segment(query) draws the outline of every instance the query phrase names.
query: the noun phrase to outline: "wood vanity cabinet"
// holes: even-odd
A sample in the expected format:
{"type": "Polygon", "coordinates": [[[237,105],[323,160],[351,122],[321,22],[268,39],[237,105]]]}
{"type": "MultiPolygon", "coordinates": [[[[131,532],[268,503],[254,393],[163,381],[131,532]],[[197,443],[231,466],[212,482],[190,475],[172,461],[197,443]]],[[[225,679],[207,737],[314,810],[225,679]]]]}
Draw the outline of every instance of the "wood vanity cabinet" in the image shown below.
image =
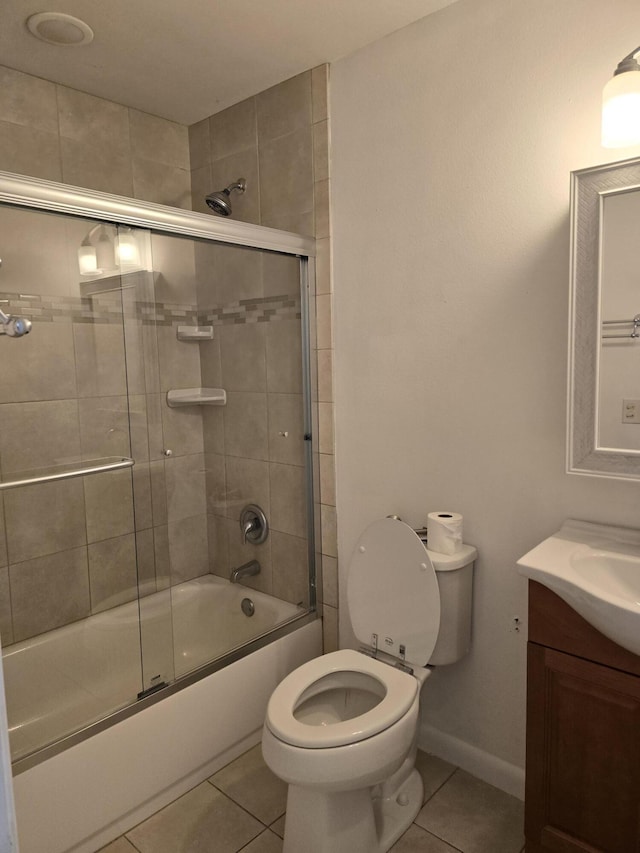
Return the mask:
{"type": "Polygon", "coordinates": [[[607,639],[545,586],[529,581],[529,618],[525,816],[526,853],[640,853],[640,658],[607,639]]]}

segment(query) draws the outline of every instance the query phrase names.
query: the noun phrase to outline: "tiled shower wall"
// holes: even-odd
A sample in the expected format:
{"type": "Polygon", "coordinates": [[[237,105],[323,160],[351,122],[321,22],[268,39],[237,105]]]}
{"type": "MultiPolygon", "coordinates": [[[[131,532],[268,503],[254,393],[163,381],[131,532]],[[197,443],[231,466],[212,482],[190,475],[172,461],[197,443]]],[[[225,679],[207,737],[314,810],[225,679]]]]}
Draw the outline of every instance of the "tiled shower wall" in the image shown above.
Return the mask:
{"type": "MultiPolygon", "coordinates": [[[[186,208],[190,207],[193,186],[194,209],[203,210],[201,192],[223,187],[241,174],[248,179],[247,194],[234,197],[234,218],[314,234],[318,238],[317,339],[320,490],[324,589],[325,644],[332,649],[337,643],[337,581],[333,460],[333,432],[327,82],[327,69],[324,65],[189,128],[5,68],[0,68],[0,169],[186,208]]],[[[271,423],[290,423],[299,389],[290,377],[278,386],[276,359],[295,355],[291,298],[291,268],[284,270],[276,257],[223,247],[216,259],[196,254],[183,259],[172,238],[154,245],[157,297],[170,312],[157,330],[161,388],[130,399],[153,436],[154,424],[163,430],[162,443],[178,450],[166,464],[151,456],[143,473],[150,486],[138,486],[136,514],[140,567],[149,592],[167,583],[168,539],[172,539],[172,566],[176,581],[211,569],[222,574],[245,558],[238,544],[233,497],[258,484],[274,520],[271,559],[256,584],[296,602],[301,590],[293,569],[301,552],[301,523],[285,502],[299,491],[300,449],[266,432],[267,453],[221,451],[221,410],[178,412],[159,407],[162,394],[169,386],[184,387],[190,375],[195,385],[221,382],[224,362],[237,363],[230,347],[239,344],[241,353],[254,354],[262,346],[265,374],[269,377],[268,354],[271,350],[271,395],[264,398],[271,423]],[[238,307],[249,315],[256,300],[266,299],[267,325],[214,320],[219,327],[213,344],[177,345],[174,327],[184,309],[199,318],[238,307]],[[245,281],[244,267],[256,262],[259,257],[258,293],[239,290],[238,279],[245,281]],[[207,283],[213,268],[225,273],[213,305],[207,283]],[[172,500],[175,485],[191,470],[191,490],[172,500]],[[233,279],[233,251],[253,256],[233,279]],[[213,566],[207,566],[206,539],[216,547],[213,566]],[[283,567],[279,578],[269,570],[273,564],[283,567]],[[166,465],[167,479],[155,475],[166,465]],[[220,482],[226,485],[220,501],[220,482]]],[[[113,475],[100,488],[113,491],[93,500],[108,525],[101,530],[89,521],[91,479],[83,484],[84,516],[79,498],[59,505],[77,509],[74,542],[44,544],[31,573],[13,570],[14,583],[10,595],[6,548],[0,536],[1,627],[4,644],[121,601],[133,560],[132,503],[122,500],[125,474],[113,475]],[[93,547],[94,560],[110,557],[110,570],[94,571],[93,590],[86,562],[93,547]],[[65,602],[73,572],[87,578],[75,603],[65,602]],[[39,624],[28,625],[37,600],[48,602],[39,624]],[[58,559],[69,576],[62,585],[47,561],[58,559]],[[25,611],[16,630],[9,602],[25,611]],[[120,505],[116,528],[107,508],[120,505]]],[[[119,370],[107,326],[92,325],[90,348],[67,368],[80,392],[81,377],[99,338],[117,377],[119,370]]],[[[17,543],[26,526],[59,529],[63,521],[48,514],[49,502],[12,515],[18,525],[9,535],[17,543]]],[[[228,413],[248,395],[260,392],[247,389],[247,378],[234,366],[228,413]]],[[[43,369],[59,363],[60,345],[45,345],[45,332],[41,336],[43,369]]],[[[70,323],[68,331],[78,342],[84,333],[70,323]]],[[[64,399],[81,407],[88,405],[70,393],[64,399]]],[[[35,335],[20,343],[38,347],[35,335]]],[[[13,547],[17,565],[27,559],[13,547]]]]}
{"type": "MultiPolygon", "coordinates": [[[[322,532],[322,589],[325,649],[337,648],[337,580],[333,413],[330,251],[328,65],[310,70],[189,127],[194,210],[211,214],[203,199],[212,191],[222,189],[241,176],[248,180],[245,194],[232,193],[233,217],[239,220],[316,236],[318,253],[317,270],[315,347],[314,410],[319,426],[316,462],[319,481],[316,497],[322,532]]],[[[240,348],[248,359],[238,394],[266,395],[264,422],[270,432],[265,448],[246,455],[217,452],[217,466],[244,478],[252,468],[265,502],[270,493],[277,520],[279,494],[289,493],[289,517],[280,529],[287,531],[287,539],[273,538],[272,566],[282,559],[291,567],[304,556],[302,519],[292,517],[302,489],[301,450],[281,435],[291,421],[290,412],[301,411],[296,397],[301,391],[299,376],[272,382],[267,371],[266,386],[250,371],[251,360],[259,364],[277,349],[295,365],[299,343],[296,326],[283,323],[270,334],[256,325],[233,330],[240,348]],[[259,463],[269,455],[279,461],[267,468],[259,463]]],[[[245,288],[259,287],[260,278],[246,273],[258,260],[245,255],[223,277],[228,283],[224,304],[233,305],[262,294],[245,288]]],[[[290,276],[264,257],[262,296],[280,295],[282,282],[291,281],[291,296],[297,286],[290,276]]],[[[227,529],[231,549],[239,536],[233,525],[227,529]]],[[[210,523],[219,531],[220,523],[210,509],[210,523]]],[[[217,450],[225,447],[218,432],[217,450]]],[[[287,584],[294,578],[289,570],[287,584]]]]}

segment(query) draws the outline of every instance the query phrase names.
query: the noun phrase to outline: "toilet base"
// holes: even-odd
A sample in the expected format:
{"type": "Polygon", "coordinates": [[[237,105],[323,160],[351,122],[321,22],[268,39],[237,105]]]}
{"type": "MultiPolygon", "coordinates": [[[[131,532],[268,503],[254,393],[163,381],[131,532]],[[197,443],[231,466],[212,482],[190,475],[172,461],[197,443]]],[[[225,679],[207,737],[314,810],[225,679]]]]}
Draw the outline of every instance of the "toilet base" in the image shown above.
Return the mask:
{"type": "Polygon", "coordinates": [[[411,824],[422,806],[423,786],[418,771],[414,769],[403,784],[390,796],[373,798],[371,787],[354,791],[328,792],[290,785],[288,792],[283,853],[386,853],[411,824]]]}

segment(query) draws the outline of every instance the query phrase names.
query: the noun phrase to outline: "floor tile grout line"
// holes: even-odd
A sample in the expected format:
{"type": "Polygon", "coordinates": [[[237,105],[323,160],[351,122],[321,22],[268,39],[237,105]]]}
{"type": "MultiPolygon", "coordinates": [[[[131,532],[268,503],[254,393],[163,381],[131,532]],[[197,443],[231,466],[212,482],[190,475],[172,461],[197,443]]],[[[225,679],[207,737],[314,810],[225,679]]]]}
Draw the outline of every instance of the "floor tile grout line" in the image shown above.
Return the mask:
{"type": "Polygon", "coordinates": [[[262,836],[266,832],[270,832],[278,838],[280,837],[266,826],[260,833],[249,841],[242,847],[237,850],[236,853],[241,853],[241,851],[246,850],[249,846],[251,844],[257,839],[262,836]]]}
{"type": "MultiPolygon", "coordinates": [[[[248,808],[244,806],[230,795],[216,785],[209,779],[204,780],[209,783],[215,790],[219,792],[253,818],[262,824],[263,827],[268,829],[269,825],[264,823],[264,821],[251,812],[248,808]]],[[[273,822],[279,819],[286,812],[284,812],[275,818],[273,822]]]]}
{"type": "Polygon", "coordinates": [[[460,768],[455,767],[451,773],[447,777],[429,796],[428,798],[423,801],[421,808],[422,809],[426,803],[431,801],[431,800],[452,778],[455,774],[460,768]]]}

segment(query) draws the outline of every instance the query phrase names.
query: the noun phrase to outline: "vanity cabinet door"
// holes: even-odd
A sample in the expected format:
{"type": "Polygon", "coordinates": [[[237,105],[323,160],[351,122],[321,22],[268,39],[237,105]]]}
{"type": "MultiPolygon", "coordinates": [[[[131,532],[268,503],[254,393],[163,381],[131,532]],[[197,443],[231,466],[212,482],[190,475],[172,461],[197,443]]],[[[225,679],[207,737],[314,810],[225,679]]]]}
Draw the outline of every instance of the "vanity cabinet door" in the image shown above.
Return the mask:
{"type": "Polygon", "coordinates": [[[640,853],[640,678],[530,642],[528,646],[527,755],[525,829],[528,853],[640,853]]]}

